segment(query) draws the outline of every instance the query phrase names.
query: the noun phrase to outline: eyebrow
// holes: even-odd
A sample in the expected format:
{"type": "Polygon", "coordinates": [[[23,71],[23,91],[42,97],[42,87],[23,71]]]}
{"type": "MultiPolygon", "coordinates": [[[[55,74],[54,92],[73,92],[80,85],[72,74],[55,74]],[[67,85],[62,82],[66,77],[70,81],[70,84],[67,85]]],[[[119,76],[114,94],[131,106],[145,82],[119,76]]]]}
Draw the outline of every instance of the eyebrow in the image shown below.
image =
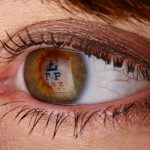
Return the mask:
{"type": "MultiPolygon", "coordinates": [[[[141,21],[143,20],[150,21],[150,1],[148,0],[107,0],[106,1],[102,0],[64,0],[63,2],[60,0],[54,0],[59,6],[71,13],[76,12],[82,12],[87,13],[91,15],[99,17],[107,21],[117,19],[123,19],[134,18],[141,21]]],[[[53,2],[50,0],[41,0],[42,3],[48,3],[53,2]]]]}

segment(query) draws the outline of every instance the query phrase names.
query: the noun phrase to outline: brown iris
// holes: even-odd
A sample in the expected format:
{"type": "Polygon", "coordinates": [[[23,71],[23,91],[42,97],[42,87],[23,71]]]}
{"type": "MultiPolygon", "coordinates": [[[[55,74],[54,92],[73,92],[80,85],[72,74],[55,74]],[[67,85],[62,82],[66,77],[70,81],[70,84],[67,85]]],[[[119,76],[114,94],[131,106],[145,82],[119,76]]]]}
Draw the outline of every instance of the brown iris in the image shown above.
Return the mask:
{"type": "Polygon", "coordinates": [[[81,94],[85,86],[85,83],[87,79],[87,69],[83,54],[79,53],[75,51],[64,50],[60,50],[53,48],[43,48],[45,49],[40,49],[32,52],[28,55],[25,62],[24,73],[24,77],[27,88],[30,94],[37,99],[48,103],[65,104],[70,104],[75,103],[81,94]]]}

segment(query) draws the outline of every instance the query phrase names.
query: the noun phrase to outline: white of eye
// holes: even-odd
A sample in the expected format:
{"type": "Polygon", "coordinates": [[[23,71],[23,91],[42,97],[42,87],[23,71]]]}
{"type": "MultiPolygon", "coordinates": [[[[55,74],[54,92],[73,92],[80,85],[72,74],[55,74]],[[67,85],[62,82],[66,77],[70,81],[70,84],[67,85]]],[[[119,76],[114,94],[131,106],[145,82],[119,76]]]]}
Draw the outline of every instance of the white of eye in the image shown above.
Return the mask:
{"type": "MultiPolygon", "coordinates": [[[[145,89],[149,87],[150,87],[150,82],[145,80],[141,80],[137,81],[137,80],[133,78],[133,73],[127,73],[126,65],[125,62],[121,68],[114,68],[113,63],[107,65],[104,61],[93,56],[89,58],[89,57],[84,55],[87,66],[89,74],[88,75],[88,79],[85,87],[79,98],[76,103],[77,104],[87,104],[102,103],[108,101],[112,101],[129,96],[136,93],[137,92],[145,89]]],[[[17,88],[29,94],[25,84],[24,77],[23,72],[24,74],[24,63],[23,61],[19,68],[14,81],[17,88]]]]}
{"type": "Polygon", "coordinates": [[[87,85],[78,102],[80,104],[81,104],[102,103],[107,101],[111,101],[126,97],[136,93],[137,92],[145,89],[149,87],[150,87],[150,82],[145,80],[141,80],[137,81],[137,80],[133,78],[133,73],[127,73],[127,68],[125,62],[121,68],[114,68],[113,61],[111,64],[107,65],[106,64],[104,61],[93,56],[90,58],[87,57],[89,56],[85,56],[86,61],[88,65],[89,75],[89,79],[87,85]]]}

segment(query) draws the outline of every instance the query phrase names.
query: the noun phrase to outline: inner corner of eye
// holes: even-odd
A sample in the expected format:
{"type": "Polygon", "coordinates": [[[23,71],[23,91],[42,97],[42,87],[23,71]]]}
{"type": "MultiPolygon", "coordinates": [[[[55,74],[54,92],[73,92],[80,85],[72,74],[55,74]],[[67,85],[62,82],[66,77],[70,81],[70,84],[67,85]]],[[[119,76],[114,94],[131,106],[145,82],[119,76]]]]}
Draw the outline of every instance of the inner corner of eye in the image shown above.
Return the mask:
{"type": "Polygon", "coordinates": [[[78,52],[69,50],[52,48],[44,48],[33,51],[32,51],[26,58],[23,69],[23,76],[26,88],[29,94],[33,97],[40,101],[48,103],[61,104],[73,104],[77,102],[82,94],[85,88],[86,83],[88,78],[88,70],[86,62],[84,57],[83,54],[78,52]]]}

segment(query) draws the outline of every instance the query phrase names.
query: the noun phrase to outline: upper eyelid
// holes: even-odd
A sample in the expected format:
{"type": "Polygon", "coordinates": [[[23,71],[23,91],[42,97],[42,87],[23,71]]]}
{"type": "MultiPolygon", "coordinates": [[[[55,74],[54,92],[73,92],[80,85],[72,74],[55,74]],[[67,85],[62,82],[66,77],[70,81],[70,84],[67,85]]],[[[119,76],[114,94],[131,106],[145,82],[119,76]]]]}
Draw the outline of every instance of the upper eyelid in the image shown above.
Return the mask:
{"type": "Polygon", "coordinates": [[[117,53],[122,55],[126,55],[126,57],[130,57],[134,59],[137,59],[139,64],[146,66],[146,68],[150,68],[150,56],[148,52],[149,52],[149,41],[137,36],[136,35],[131,33],[127,33],[123,31],[122,30],[107,26],[91,24],[90,22],[87,26],[87,24],[78,20],[70,19],[66,20],[48,21],[46,21],[42,22],[31,25],[22,29],[12,36],[11,36],[7,33],[8,38],[6,42],[3,43],[12,43],[14,47],[14,45],[20,47],[27,44],[25,40],[31,41],[32,39],[29,35],[36,37],[35,39],[41,38],[40,36],[45,33],[47,32],[51,33],[68,34],[76,36],[85,40],[89,41],[94,44],[94,48],[98,48],[96,46],[97,42],[101,49],[103,48],[110,53],[117,53]],[[147,52],[146,55],[141,55],[140,51],[138,51],[138,46],[133,46],[138,43],[136,43],[132,42],[137,40],[134,39],[141,40],[137,42],[142,42],[143,50],[147,52]],[[127,44],[123,41],[125,41],[127,37],[128,39],[127,34],[131,40],[132,39],[130,42],[127,38],[127,44]],[[115,38],[112,36],[118,36],[117,38],[115,37],[115,38]]]}
{"type": "MultiPolygon", "coordinates": [[[[137,42],[137,41],[142,43],[142,46],[145,45],[146,50],[144,48],[144,51],[149,50],[150,48],[150,42],[148,38],[147,40],[143,37],[144,38],[136,36],[134,33],[127,32],[123,30],[107,25],[104,25],[100,24],[100,25],[89,23],[89,25],[87,25],[87,22],[82,22],[78,20],[72,19],[67,19],[65,20],[47,21],[40,22],[29,26],[27,27],[25,27],[17,32],[12,36],[11,37],[15,38],[15,36],[22,35],[25,30],[28,29],[28,31],[35,33],[39,30],[39,32],[43,31],[46,29],[52,32],[52,30],[55,30],[63,32],[63,30],[65,30],[69,32],[73,32],[81,35],[85,35],[93,39],[94,40],[102,41],[105,43],[107,42],[112,43],[113,47],[119,45],[125,49],[127,49],[131,52],[129,53],[134,53],[135,50],[137,54],[138,52],[136,46],[133,46],[134,44],[138,44],[137,47],[141,46],[137,42]],[[129,42],[127,44],[123,41],[129,42]],[[127,39],[130,38],[130,41],[127,39]],[[129,45],[130,43],[130,47],[129,45]]],[[[11,40],[7,38],[7,39],[3,41],[6,41],[6,43],[10,41],[11,40]]],[[[150,51],[148,51],[148,53],[144,56],[147,56],[150,51]]],[[[150,54],[147,59],[149,60],[150,58],[150,54]]],[[[138,56],[142,57],[141,55],[138,56]]]]}

